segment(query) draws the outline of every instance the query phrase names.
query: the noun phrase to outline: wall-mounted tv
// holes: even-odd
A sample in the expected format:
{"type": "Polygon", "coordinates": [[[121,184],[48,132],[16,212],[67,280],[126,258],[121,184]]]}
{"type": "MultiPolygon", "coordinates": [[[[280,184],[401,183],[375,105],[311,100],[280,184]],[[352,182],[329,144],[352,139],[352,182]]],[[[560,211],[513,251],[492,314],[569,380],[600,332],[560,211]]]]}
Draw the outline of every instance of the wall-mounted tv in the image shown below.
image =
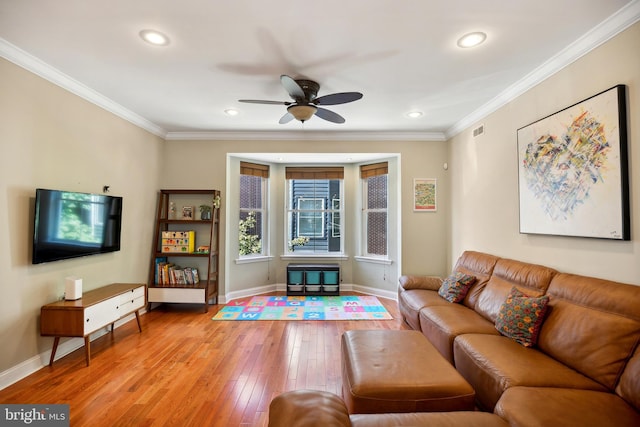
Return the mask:
{"type": "Polygon", "coordinates": [[[122,208],[122,197],[44,189],[36,189],[32,262],[36,264],[116,251],[120,251],[122,208]]]}

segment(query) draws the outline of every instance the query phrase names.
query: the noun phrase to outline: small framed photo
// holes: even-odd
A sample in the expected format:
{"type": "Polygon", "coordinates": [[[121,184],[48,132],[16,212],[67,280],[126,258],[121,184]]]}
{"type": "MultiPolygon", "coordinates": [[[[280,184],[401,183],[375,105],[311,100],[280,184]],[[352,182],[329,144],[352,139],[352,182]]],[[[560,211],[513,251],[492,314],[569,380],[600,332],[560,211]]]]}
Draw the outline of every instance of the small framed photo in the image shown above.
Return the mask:
{"type": "Polygon", "coordinates": [[[414,179],[414,212],[437,212],[436,193],[436,179],[414,179]]]}
{"type": "Polygon", "coordinates": [[[183,206],[182,209],[182,220],[193,220],[194,218],[195,207],[193,206],[183,206]]]}

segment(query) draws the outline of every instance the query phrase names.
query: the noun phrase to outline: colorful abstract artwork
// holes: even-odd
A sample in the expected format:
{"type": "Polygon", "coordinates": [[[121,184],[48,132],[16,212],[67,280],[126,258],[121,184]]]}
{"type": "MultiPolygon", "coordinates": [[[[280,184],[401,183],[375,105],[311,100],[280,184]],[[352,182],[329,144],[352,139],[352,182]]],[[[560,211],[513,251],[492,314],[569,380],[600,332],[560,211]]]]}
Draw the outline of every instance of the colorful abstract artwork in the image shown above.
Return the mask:
{"type": "Polygon", "coordinates": [[[520,209],[520,233],[601,238],[623,240],[630,240],[630,218],[629,213],[625,86],[619,85],[518,130],[519,189],[520,209]]]}
{"type": "Polygon", "coordinates": [[[436,179],[414,179],[414,211],[425,212],[434,212],[437,210],[436,197],[436,179]]]}

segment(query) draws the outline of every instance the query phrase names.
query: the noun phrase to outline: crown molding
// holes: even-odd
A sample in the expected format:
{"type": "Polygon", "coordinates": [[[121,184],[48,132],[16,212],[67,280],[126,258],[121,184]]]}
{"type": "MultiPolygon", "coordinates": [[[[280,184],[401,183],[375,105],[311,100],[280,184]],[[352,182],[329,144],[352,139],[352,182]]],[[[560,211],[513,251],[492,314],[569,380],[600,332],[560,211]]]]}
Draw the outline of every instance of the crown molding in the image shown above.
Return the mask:
{"type": "Polygon", "coordinates": [[[0,37],[0,56],[29,71],[110,112],[155,135],[168,140],[264,140],[268,141],[313,140],[378,141],[412,140],[417,141],[446,141],[484,118],[567,66],[640,20],[640,0],[634,0],[548,60],[485,104],[460,120],[444,132],[410,132],[374,131],[332,132],[310,131],[291,132],[227,131],[201,132],[168,132],[161,127],[115,102],[5,40],[0,37]]]}
{"type": "Polygon", "coordinates": [[[484,105],[457,122],[450,128],[446,130],[445,135],[447,140],[473,125],[564,68],[612,38],[640,20],[640,0],[635,0],[622,8],[554,56],[535,69],[513,85],[510,86],[484,105]]]}
{"type": "Polygon", "coordinates": [[[438,141],[447,141],[443,132],[401,132],[379,131],[351,131],[347,132],[333,131],[329,132],[315,131],[266,131],[262,132],[258,131],[216,131],[212,132],[170,132],[166,134],[165,140],[201,140],[224,141],[250,140],[271,141],[297,141],[301,140],[324,141],[438,141]]]}
{"type": "Polygon", "coordinates": [[[0,56],[17,65],[82,98],[106,110],[159,137],[165,137],[166,131],[159,126],[131,111],[80,82],[70,77],[62,72],[5,40],[0,37],[0,56]]]}

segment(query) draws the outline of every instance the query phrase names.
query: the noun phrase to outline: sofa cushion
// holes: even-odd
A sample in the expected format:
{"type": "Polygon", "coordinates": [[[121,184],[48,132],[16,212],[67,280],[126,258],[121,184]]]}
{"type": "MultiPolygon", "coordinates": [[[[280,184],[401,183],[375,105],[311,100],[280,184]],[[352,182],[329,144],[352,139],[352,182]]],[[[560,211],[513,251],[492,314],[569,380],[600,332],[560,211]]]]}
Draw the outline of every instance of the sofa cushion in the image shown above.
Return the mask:
{"type": "Polygon", "coordinates": [[[477,277],[460,272],[454,272],[444,280],[439,288],[438,293],[441,297],[453,303],[458,303],[463,301],[467,294],[470,288],[476,282],[476,278],[477,277]]]}
{"type": "Polygon", "coordinates": [[[415,330],[420,330],[419,312],[423,307],[438,305],[451,305],[451,303],[439,296],[437,291],[433,291],[420,289],[414,289],[400,292],[398,298],[398,306],[400,313],[405,321],[415,330]]]}
{"type": "Polygon", "coordinates": [[[517,288],[513,287],[500,309],[496,321],[495,328],[502,334],[527,347],[531,347],[536,344],[538,335],[548,306],[549,296],[530,297],[519,291],[517,288]]]}
{"type": "Polygon", "coordinates": [[[476,282],[472,285],[463,302],[464,305],[473,309],[478,301],[478,298],[491,276],[495,266],[499,258],[496,256],[480,252],[470,251],[464,251],[458,259],[454,267],[453,271],[471,275],[476,277],[476,282]]]}
{"type": "Polygon", "coordinates": [[[453,343],[456,336],[467,333],[475,333],[499,335],[493,323],[487,320],[474,311],[465,306],[458,304],[449,304],[442,306],[436,306],[426,307],[420,311],[420,330],[447,360],[452,364],[454,363],[453,350],[453,343]]]}
{"type": "Polygon", "coordinates": [[[557,360],[601,383],[611,390],[615,388],[627,362],[631,357],[640,339],[640,287],[595,278],[562,273],[554,277],[548,291],[550,297],[549,310],[538,339],[538,348],[557,360]]]}
{"type": "Polygon", "coordinates": [[[527,426],[548,427],[602,426],[631,427],[640,425],[640,414],[627,404],[619,397],[611,393],[586,390],[553,388],[545,387],[514,387],[505,391],[496,406],[495,413],[507,420],[512,427],[527,426]]]}
{"type": "Polygon", "coordinates": [[[633,357],[628,362],[616,388],[616,393],[633,406],[634,406],[637,411],[640,411],[640,346],[638,346],[633,357]]]}
{"type": "Polygon", "coordinates": [[[505,300],[512,287],[514,286],[524,293],[535,297],[544,295],[553,277],[557,274],[556,270],[543,266],[507,259],[500,259],[496,264],[493,273],[479,297],[475,309],[478,312],[487,319],[495,323],[500,307],[505,300]]]}
{"type": "Polygon", "coordinates": [[[503,392],[510,387],[520,386],[557,387],[587,389],[599,391],[608,391],[605,387],[548,356],[535,348],[527,348],[506,337],[498,335],[476,334],[465,334],[457,337],[454,342],[454,358],[456,369],[472,386],[476,391],[476,398],[482,408],[491,411],[503,392]]]}

